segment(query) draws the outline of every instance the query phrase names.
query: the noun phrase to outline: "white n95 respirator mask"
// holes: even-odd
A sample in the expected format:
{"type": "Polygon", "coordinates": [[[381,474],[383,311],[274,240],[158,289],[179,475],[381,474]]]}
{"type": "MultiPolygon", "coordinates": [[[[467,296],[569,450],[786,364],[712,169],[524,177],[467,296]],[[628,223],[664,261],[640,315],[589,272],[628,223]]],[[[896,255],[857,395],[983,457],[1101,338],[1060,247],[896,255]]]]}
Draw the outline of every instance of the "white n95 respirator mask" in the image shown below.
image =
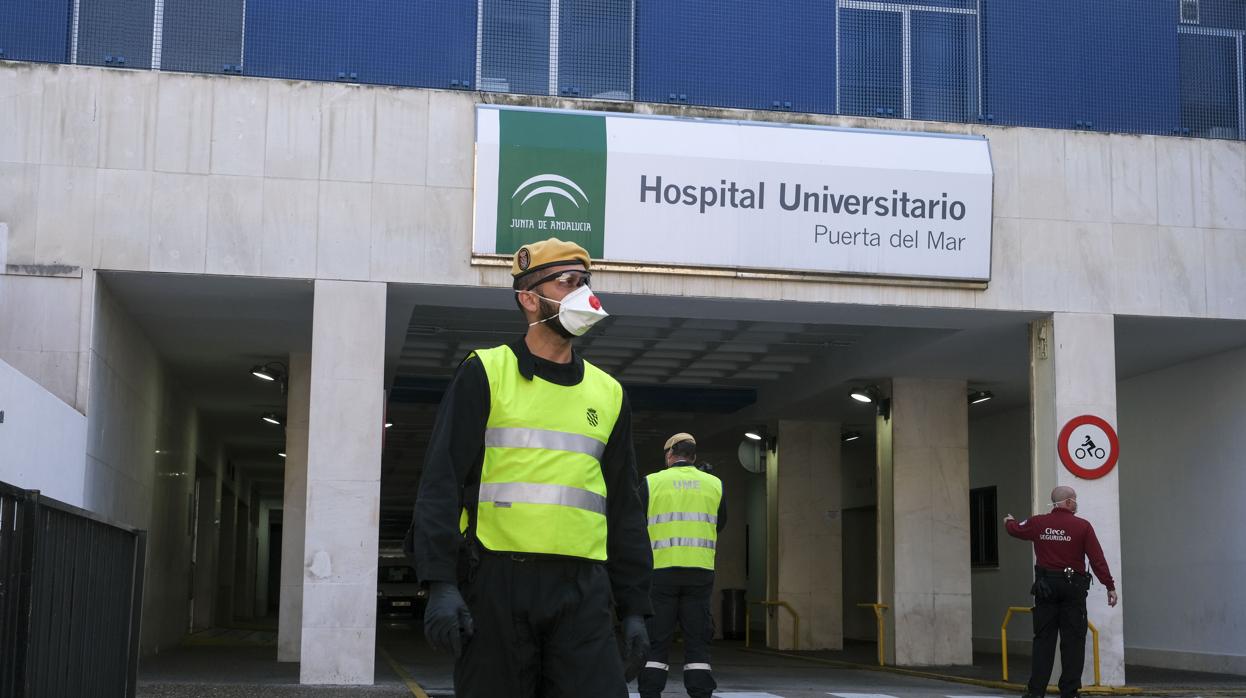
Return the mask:
{"type": "Polygon", "coordinates": [[[577,337],[583,335],[597,323],[608,316],[600,301],[586,284],[575,289],[560,301],[533,293],[544,300],[559,305],[558,314],[529,324],[534,325],[555,320],[567,334],[577,337]]]}

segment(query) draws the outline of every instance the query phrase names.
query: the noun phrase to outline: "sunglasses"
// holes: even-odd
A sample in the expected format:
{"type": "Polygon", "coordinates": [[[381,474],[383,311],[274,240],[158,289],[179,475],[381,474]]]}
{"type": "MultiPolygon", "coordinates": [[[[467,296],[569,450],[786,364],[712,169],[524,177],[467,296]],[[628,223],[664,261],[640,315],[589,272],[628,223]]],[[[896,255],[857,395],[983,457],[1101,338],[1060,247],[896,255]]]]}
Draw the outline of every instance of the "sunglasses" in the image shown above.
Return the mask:
{"type": "Polygon", "coordinates": [[[560,288],[569,291],[589,284],[591,279],[591,272],[585,271],[576,271],[570,270],[551,274],[540,279],[534,283],[528,286],[528,290],[532,290],[546,283],[553,282],[558,284],[560,288]]]}

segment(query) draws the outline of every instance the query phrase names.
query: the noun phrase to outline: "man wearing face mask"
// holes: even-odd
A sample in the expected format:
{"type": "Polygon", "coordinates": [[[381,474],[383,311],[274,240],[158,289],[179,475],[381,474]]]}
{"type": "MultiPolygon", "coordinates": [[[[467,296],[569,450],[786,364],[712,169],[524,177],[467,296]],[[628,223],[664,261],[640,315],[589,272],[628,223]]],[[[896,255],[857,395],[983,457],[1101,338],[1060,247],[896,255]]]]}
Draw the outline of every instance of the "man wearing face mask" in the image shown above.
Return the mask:
{"type": "Polygon", "coordinates": [[[455,653],[455,694],[461,698],[508,696],[518,698],[626,698],[627,690],[610,612],[612,597],[623,625],[630,665],[639,666],[649,643],[643,619],[650,614],[649,588],[652,557],[639,498],[628,401],[619,382],[577,355],[570,342],[607,315],[587,284],[591,276],[589,255],[580,246],[553,238],[521,247],[514,256],[512,270],[516,300],[528,326],[525,336],[505,345],[475,351],[460,365],[441,402],[424,463],[410,543],[421,580],[430,587],[424,629],[432,646],[455,653]]]}
{"type": "Polygon", "coordinates": [[[1086,598],[1092,578],[1086,570],[1087,559],[1094,574],[1106,588],[1108,605],[1114,608],[1118,601],[1115,583],[1091,522],[1074,515],[1078,512],[1077,494],[1072,487],[1058,486],[1051,491],[1052,511],[1017,522],[1010,513],[1004,519],[1006,532],[1013,537],[1033,542],[1036,561],[1034,583],[1031,589],[1036,601],[1032,614],[1034,633],[1031,675],[1023,698],[1043,698],[1053,669],[1057,640],[1059,636],[1062,671],[1058,684],[1062,698],[1075,698],[1080,695],[1081,679],[1084,665],[1087,624],[1086,598]]]}

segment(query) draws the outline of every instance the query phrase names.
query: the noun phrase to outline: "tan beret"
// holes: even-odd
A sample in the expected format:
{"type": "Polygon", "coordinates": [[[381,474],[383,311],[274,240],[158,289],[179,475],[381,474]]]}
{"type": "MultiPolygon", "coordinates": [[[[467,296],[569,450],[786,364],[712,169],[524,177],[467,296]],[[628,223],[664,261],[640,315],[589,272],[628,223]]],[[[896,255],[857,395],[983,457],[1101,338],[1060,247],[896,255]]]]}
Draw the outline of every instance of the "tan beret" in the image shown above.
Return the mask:
{"type": "Polygon", "coordinates": [[[577,244],[550,237],[546,240],[527,244],[519,248],[513,256],[512,267],[512,276],[516,279],[541,269],[564,264],[581,264],[586,270],[590,268],[590,257],[586,250],[577,244]]]}
{"type": "Polygon", "coordinates": [[[664,445],[664,451],[669,450],[675,445],[684,441],[690,441],[695,446],[696,442],[693,436],[688,433],[677,433],[669,438],[664,445]]]}

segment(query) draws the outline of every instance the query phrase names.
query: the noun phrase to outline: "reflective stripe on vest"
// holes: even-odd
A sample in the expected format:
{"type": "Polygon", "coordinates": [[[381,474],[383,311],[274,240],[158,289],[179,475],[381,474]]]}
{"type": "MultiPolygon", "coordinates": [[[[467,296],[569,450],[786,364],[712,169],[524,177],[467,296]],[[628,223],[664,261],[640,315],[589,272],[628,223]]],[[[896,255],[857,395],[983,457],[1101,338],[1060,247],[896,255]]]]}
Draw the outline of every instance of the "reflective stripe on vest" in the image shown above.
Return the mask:
{"type": "Polygon", "coordinates": [[[685,537],[678,537],[674,538],[661,539],[652,541],[652,549],[657,550],[674,547],[695,547],[712,549],[716,549],[716,541],[708,539],[685,537]]]}
{"type": "Polygon", "coordinates": [[[493,502],[495,507],[508,507],[515,503],[538,504],[551,504],[581,509],[605,516],[607,512],[605,497],[590,491],[559,485],[520,483],[482,483],[480,490],[480,502],[493,502]]]}
{"type": "Polygon", "coordinates": [[[716,477],[686,465],[667,468],[646,478],[649,494],[648,527],[655,568],[682,567],[713,569],[717,537],[718,509],[722,495],[721,481],[716,477]]]}
{"type": "Polygon", "coordinates": [[[651,525],[676,521],[699,521],[717,525],[717,515],[695,512],[671,512],[650,517],[647,524],[651,525]]]}
{"type": "Polygon", "coordinates": [[[605,444],[587,436],[540,429],[516,428],[491,428],[486,430],[485,447],[514,448],[538,448],[549,450],[564,451],[589,455],[599,462],[604,452],[605,444]]]}
{"type": "Polygon", "coordinates": [[[508,345],[476,351],[489,381],[490,404],[475,524],[476,538],[489,551],[549,554],[597,560],[606,560],[607,520],[607,490],[601,466],[606,444],[618,418],[622,400],[622,388],[614,379],[585,361],[583,381],[575,386],[561,386],[535,376],[529,381],[519,371],[518,360],[508,345]]]}

